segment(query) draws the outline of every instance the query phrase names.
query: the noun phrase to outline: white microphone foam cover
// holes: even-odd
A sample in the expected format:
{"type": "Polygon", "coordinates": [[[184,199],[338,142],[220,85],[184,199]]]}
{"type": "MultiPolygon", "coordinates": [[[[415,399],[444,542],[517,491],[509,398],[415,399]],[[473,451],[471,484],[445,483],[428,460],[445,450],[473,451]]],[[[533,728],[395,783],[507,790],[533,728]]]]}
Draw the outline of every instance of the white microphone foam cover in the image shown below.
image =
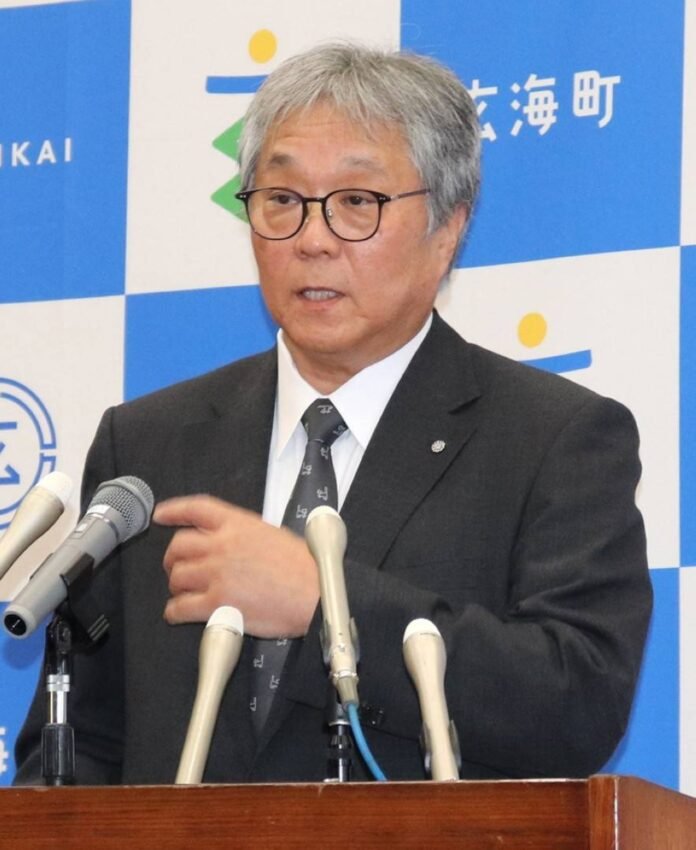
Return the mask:
{"type": "Polygon", "coordinates": [[[57,497],[65,508],[73,490],[73,482],[69,476],[59,471],[55,471],[46,475],[37,485],[47,490],[57,497]]]}
{"type": "Polygon", "coordinates": [[[314,519],[323,515],[330,515],[338,517],[340,520],[340,514],[333,507],[326,505],[322,505],[314,508],[310,513],[305,524],[309,525],[314,519]]]}
{"type": "Polygon", "coordinates": [[[413,634],[431,634],[437,636],[442,635],[436,625],[430,620],[423,618],[419,618],[411,621],[407,626],[404,632],[403,639],[404,644],[413,634]]]}
{"type": "Polygon", "coordinates": [[[232,606],[220,606],[211,615],[206,624],[206,628],[213,626],[221,626],[233,630],[242,635],[244,634],[244,622],[242,613],[236,608],[232,606]]]}

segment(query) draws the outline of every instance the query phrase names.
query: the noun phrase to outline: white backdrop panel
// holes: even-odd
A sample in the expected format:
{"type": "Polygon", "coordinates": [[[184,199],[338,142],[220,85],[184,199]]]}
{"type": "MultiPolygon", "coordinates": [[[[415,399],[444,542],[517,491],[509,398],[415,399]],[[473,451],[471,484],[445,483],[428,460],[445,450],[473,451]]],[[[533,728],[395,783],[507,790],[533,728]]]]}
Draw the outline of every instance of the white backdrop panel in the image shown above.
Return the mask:
{"type": "MultiPolygon", "coordinates": [[[[18,585],[66,535],[77,519],[79,486],[85,454],[90,444],[100,417],[106,407],[121,401],[123,378],[124,297],[116,297],[0,305],[0,325],[3,329],[2,372],[36,394],[46,407],[56,431],[56,467],[70,476],[75,485],[71,508],[51,530],[17,562],[10,573],[0,583],[0,599],[10,599],[18,585]]],[[[20,415],[16,434],[23,446],[8,445],[8,457],[11,464],[33,464],[36,448],[26,444],[32,439],[32,428],[20,415]]],[[[12,403],[0,398],[0,420],[13,420],[12,403]]],[[[23,475],[16,494],[19,498],[28,489],[29,479],[23,475]]],[[[9,487],[3,489],[3,505],[14,501],[9,487]]]]}
{"type": "Polygon", "coordinates": [[[369,38],[380,46],[399,46],[399,3],[395,0],[347,0],[283,4],[266,0],[242,6],[219,0],[198,3],[170,2],[165,16],[159,4],[135,1],[132,7],[131,107],[130,116],[127,289],[129,293],[253,283],[257,278],[245,225],[210,200],[210,196],[237,172],[236,162],[211,146],[214,139],[242,117],[251,95],[245,94],[208,94],[205,87],[208,76],[255,76],[268,74],[280,61],[320,41],[335,38],[369,38]],[[265,59],[267,52],[249,49],[252,37],[271,24],[278,50],[266,61],[255,61],[251,53],[265,59]]]}

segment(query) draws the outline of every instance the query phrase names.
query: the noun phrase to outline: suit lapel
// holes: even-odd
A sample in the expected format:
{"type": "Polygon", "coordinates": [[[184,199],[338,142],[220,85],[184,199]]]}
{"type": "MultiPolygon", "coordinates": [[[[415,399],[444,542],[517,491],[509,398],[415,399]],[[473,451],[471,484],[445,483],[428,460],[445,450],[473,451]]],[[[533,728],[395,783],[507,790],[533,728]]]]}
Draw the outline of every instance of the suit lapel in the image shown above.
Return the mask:
{"type": "Polygon", "coordinates": [[[368,446],[341,512],[348,529],[347,558],[378,568],[383,562],[394,540],[411,515],[463,448],[476,429],[478,417],[476,401],[481,393],[474,373],[469,346],[435,314],[432,329],[411,362],[390,400],[368,446]]]}
{"type": "Polygon", "coordinates": [[[184,454],[186,486],[189,492],[205,492],[260,513],[263,508],[265,482],[272,429],[276,389],[276,354],[275,349],[259,358],[254,372],[242,386],[230,386],[227,397],[215,399],[211,406],[211,415],[207,420],[190,424],[184,427],[184,443],[198,447],[195,454],[184,454]]]}

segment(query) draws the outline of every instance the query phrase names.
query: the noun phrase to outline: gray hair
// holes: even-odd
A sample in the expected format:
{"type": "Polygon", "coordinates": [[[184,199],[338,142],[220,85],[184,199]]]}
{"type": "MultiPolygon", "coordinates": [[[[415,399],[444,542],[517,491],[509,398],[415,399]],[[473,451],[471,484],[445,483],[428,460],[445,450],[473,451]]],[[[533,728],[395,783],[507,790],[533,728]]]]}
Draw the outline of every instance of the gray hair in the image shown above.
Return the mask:
{"type": "Polygon", "coordinates": [[[470,214],[477,195],[480,179],[480,134],[476,106],[464,86],[452,71],[430,58],[410,53],[392,53],[343,42],[321,45],[288,59],[269,75],[255,96],[246,114],[240,145],[241,184],[244,190],[251,187],[262,146],[271,127],[286,118],[292,112],[305,110],[321,102],[329,102],[348,117],[366,127],[394,123],[401,127],[415,166],[428,190],[430,232],[446,223],[458,207],[464,206],[470,214]]]}

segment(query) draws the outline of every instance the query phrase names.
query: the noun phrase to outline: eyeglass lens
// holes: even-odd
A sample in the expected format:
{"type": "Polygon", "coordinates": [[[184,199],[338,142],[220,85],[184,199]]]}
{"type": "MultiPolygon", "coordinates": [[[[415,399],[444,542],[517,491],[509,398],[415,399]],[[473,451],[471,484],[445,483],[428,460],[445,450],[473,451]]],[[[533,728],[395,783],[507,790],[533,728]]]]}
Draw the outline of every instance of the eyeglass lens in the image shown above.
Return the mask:
{"type": "MultiPolygon", "coordinates": [[[[375,195],[365,190],[348,189],[334,192],[327,196],[325,203],[325,215],[328,225],[336,235],[347,240],[361,240],[370,237],[376,232],[380,217],[380,204],[375,195]]],[[[271,188],[256,191],[249,196],[248,211],[250,222],[254,230],[261,236],[277,239],[288,238],[300,229],[303,219],[303,202],[301,196],[289,190],[271,188]]]]}

